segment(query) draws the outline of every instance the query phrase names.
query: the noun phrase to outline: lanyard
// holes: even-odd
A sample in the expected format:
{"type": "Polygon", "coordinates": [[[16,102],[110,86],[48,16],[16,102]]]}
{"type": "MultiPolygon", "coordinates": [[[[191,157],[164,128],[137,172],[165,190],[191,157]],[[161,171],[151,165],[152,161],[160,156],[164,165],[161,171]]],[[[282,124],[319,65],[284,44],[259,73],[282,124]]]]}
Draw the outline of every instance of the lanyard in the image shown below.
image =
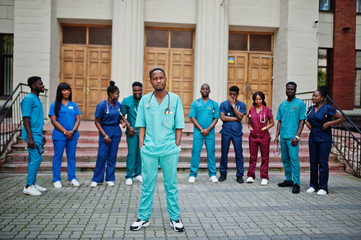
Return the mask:
{"type": "MultiPolygon", "coordinates": [[[[166,92],[168,96],[168,107],[166,108],[164,113],[166,114],[170,114],[171,113],[170,108],[170,96],[168,92],[166,90],[166,92]]],[[[152,98],[154,94],[154,92],[153,92],[147,104],[146,105],[147,108],[150,108],[151,104],[150,103],[152,98]]]]}

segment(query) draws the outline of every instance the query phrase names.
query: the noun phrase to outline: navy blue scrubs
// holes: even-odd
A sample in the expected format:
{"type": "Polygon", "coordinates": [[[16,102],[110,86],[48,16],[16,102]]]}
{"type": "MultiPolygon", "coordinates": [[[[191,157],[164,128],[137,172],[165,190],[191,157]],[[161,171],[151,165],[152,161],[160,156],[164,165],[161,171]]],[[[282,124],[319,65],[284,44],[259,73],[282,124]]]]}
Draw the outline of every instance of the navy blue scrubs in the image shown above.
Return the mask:
{"type": "Polygon", "coordinates": [[[110,137],[111,141],[110,143],[105,143],[103,135],[99,131],[99,143],[98,154],[96,164],[92,181],[99,183],[103,183],[104,179],[105,165],[107,165],[106,172],[106,181],[115,181],[115,169],[118,149],[119,143],[121,139],[122,132],[119,125],[121,116],[121,107],[120,103],[116,101],[112,106],[105,100],[98,104],[95,113],[95,117],[101,119],[100,123],[105,133],[110,137]]]}
{"type": "Polygon", "coordinates": [[[336,110],[330,105],[325,104],[319,108],[317,112],[315,112],[315,106],[311,106],[307,111],[308,117],[308,121],[311,125],[312,128],[309,137],[309,144],[310,162],[311,170],[310,183],[310,187],[312,187],[317,191],[322,189],[328,192],[328,187],[329,169],[328,165],[329,155],[331,150],[332,144],[332,136],[331,127],[327,128],[326,130],[322,130],[322,126],[327,122],[332,120],[332,117],[336,114],[336,110]]]}

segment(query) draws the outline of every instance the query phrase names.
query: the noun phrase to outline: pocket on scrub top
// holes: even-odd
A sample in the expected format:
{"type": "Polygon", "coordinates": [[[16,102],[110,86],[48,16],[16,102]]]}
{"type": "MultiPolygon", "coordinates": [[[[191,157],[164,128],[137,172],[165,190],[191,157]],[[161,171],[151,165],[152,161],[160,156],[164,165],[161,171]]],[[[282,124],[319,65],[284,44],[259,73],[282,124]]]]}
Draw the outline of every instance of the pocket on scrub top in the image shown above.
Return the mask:
{"type": "Polygon", "coordinates": [[[163,123],[162,124],[168,128],[172,128],[174,125],[174,115],[173,113],[167,114],[169,113],[165,114],[164,115],[163,123]]]}

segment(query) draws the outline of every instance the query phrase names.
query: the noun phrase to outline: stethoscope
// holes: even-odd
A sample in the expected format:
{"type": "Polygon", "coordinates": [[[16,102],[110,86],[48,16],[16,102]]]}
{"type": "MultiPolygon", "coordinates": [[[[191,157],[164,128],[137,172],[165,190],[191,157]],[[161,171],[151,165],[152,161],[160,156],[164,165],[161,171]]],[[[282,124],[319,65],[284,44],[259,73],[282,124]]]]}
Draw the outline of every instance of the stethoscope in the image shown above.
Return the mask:
{"type": "MultiPolygon", "coordinates": [[[[265,114],[263,105],[262,104],[262,108],[259,114],[260,114],[260,123],[265,123],[266,121],[266,116],[265,114]],[[263,121],[262,118],[262,112],[263,114],[263,121]]],[[[251,118],[252,113],[256,110],[256,108],[254,107],[252,112],[251,111],[248,117],[251,118]]]]}
{"type": "MultiPolygon", "coordinates": [[[[167,114],[171,114],[170,105],[170,96],[168,92],[166,90],[166,92],[168,96],[168,107],[166,108],[164,113],[167,114]]],[[[147,108],[150,108],[151,104],[150,103],[152,98],[154,94],[154,92],[153,92],[147,104],[146,105],[147,108]]]]}
{"type": "MultiPolygon", "coordinates": [[[[212,104],[213,108],[212,113],[215,113],[215,109],[214,102],[212,100],[208,100],[212,102],[212,104]]],[[[199,101],[202,99],[198,99],[197,102],[197,106],[200,107],[202,106],[202,103],[199,101]]]]}
{"type": "MultiPolygon", "coordinates": [[[[120,115],[121,117],[122,115],[120,108],[120,107],[116,101],[114,101],[115,106],[118,111],[120,115]]],[[[109,106],[108,99],[107,97],[106,103],[107,109],[106,114],[109,114],[109,106]]]]}

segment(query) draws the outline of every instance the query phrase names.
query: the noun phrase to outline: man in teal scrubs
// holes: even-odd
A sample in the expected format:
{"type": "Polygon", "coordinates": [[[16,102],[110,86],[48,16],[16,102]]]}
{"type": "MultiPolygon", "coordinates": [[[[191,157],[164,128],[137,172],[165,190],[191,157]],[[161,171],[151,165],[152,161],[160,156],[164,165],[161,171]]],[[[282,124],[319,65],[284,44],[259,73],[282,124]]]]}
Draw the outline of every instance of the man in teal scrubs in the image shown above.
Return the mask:
{"type": "Polygon", "coordinates": [[[135,126],[139,128],[139,146],[141,150],[142,168],[143,179],[142,190],[138,215],[138,219],[130,226],[130,230],[135,231],[139,230],[143,227],[149,226],[149,220],[152,210],[153,197],[158,171],[159,164],[163,173],[164,183],[167,199],[167,209],[169,214],[171,227],[178,232],[184,231],[184,227],[179,218],[179,214],[177,176],[177,165],[179,157],[182,130],[185,126],[184,122],[183,107],[180,98],[176,94],[165,91],[166,82],[167,78],[163,69],[159,67],[155,67],[149,71],[150,82],[154,89],[154,91],[142,97],[139,104],[138,113],[135,126]]]}
{"type": "Polygon", "coordinates": [[[142,89],[142,83],[138,82],[133,82],[132,87],[133,95],[123,99],[121,106],[122,110],[121,111],[123,115],[127,115],[127,119],[130,125],[127,129],[126,134],[127,143],[128,147],[128,154],[126,160],[126,185],[133,185],[133,180],[136,181],[142,182],[141,169],[141,159],[139,145],[139,128],[135,127],[135,124],[137,116],[139,103],[142,96],[143,87],[142,89]]]}
{"type": "Polygon", "coordinates": [[[284,166],[286,180],[278,184],[279,187],[293,187],[292,192],[296,194],[300,192],[300,177],[299,148],[299,143],[305,120],[307,118],[306,113],[306,106],[303,101],[295,97],[297,86],[295,82],[288,82],[286,85],[286,94],[288,99],[281,103],[278,110],[277,119],[278,121],[276,133],[275,142],[277,144],[281,143],[281,148],[282,162],[284,166]]]}
{"type": "Polygon", "coordinates": [[[218,182],[216,175],[215,143],[215,130],[214,128],[220,116],[218,103],[210,99],[209,100],[210,86],[207,84],[202,84],[200,93],[201,91],[202,98],[198,99],[192,103],[189,114],[190,119],[194,125],[193,140],[192,156],[191,161],[189,182],[192,183],[196,182],[197,172],[199,167],[200,159],[203,143],[205,141],[207,152],[207,160],[208,172],[210,179],[210,181],[215,183],[218,182]]]}
{"type": "Polygon", "coordinates": [[[41,192],[47,191],[45,190],[47,189],[36,184],[36,178],[42,159],[43,146],[45,143],[45,139],[43,135],[44,114],[43,110],[43,106],[39,98],[39,94],[44,91],[44,86],[41,78],[37,76],[33,76],[28,79],[28,84],[32,91],[22,100],[21,104],[21,108],[23,119],[22,139],[26,142],[29,155],[28,156],[28,172],[26,184],[22,193],[35,196],[41,195],[41,192]]]}

